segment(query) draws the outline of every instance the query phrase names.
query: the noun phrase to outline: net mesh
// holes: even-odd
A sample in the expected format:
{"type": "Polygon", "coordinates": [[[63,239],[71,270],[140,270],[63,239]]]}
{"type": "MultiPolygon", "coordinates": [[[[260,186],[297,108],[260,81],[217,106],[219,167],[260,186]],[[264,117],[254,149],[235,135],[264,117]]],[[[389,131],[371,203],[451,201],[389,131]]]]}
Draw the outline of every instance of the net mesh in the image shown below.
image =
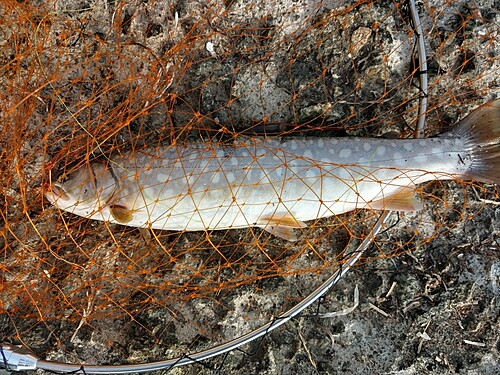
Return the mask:
{"type": "MultiPolygon", "coordinates": [[[[163,355],[179,355],[236,337],[267,321],[300,300],[345,261],[344,254],[365,237],[380,212],[363,210],[311,222],[299,232],[299,241],[290,243],[257,228],[203,232],[146,231],[84,219],[58,210],[42,196],[52,181],[95,159],[190,142],[232,142],[242,136],[370,136],[413,137],[419,96],[415,35],[405,3],[394,1],[181,1],[4,1],[0,5],[0,151],[1,155],[0,284],[1,337],[32,347],[39,355],[59,355],[70,361],[137,362],[158,358],[158,352],[143,349],[161,346],[163,355]],[[78,349],[92,342],[95,349],[78,349]]],[[[498,8],[481,8],[473,2],[427,1],[419,3],[428,52],[429,100],[426,134],[437,134],[499,91],[498,8]]],[[[363,263],[395,256],[429,245],[442,232],[462,226],[483,208],[468,201],[497,198],[496,188],[461,182],[437,182],[417,188],[427,208],[421,212],[396,215],[363,263]]]]}

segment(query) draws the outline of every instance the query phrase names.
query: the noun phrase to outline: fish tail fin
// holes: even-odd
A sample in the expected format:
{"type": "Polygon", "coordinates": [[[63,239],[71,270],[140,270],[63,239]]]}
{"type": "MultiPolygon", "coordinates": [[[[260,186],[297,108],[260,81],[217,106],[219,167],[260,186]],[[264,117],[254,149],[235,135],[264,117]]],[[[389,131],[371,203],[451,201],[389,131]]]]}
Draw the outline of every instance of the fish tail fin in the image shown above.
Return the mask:
{"type": "Polygon", "coordinates": [[[500,98],[484,104],[472,112],[466,117],[457,123],[455,127],[445,134],[454,137],[458,137],[463,139],[472,158],[472,161],[469,168],[465,173],[463,178],[484,182],[494,183],[500,185],[500,98]]]}

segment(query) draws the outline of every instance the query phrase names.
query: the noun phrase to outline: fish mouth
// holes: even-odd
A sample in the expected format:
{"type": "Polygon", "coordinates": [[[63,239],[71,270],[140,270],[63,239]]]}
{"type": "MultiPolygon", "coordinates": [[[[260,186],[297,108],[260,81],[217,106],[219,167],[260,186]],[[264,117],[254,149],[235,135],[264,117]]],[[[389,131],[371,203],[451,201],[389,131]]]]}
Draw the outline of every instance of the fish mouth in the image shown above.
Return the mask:
{"type": "Polygon", "coordinates": [[[48,188],[51,189],[45,193],[46,198],[52,203],[55,203],[57,200],[62,199],[63,201],[67,201],[70,199],[69,197],[66,193],[63,188],[56,183],[52,185],[48,188]]]}

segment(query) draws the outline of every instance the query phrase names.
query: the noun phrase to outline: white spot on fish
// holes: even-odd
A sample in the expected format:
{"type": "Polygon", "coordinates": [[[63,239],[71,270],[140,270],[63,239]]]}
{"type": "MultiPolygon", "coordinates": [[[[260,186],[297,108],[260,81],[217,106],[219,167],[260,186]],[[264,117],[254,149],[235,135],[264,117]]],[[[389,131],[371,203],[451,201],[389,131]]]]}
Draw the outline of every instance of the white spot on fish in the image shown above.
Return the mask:
{"type": "Polygon", "coordinates": [[[312,158],[313,156],[312,151],[308,149],[304,151],[303,156],[306,158],[312,158]]]}
{"type": "Polygon", "coordinates": [[[394,160],[401,160],[402,158],[402,154],[399,152],[394,152],[393,157],[394,160]]]}
{"type": "Polygon", "coordinates": [[[222,149],[218,149],[216,152],[216,157],[219,158],[223,158],[225,154],[223,150],[222,149]]]}
{"type": "Polygon", "coordinates": [[[377,155],[382,156],[386,153],[386,147],[384,146],[379,146],[378,148],[377,146],[376,153],[377,155]]]}
{"type": "Polygon", "coordinates": [[[403,145],[403,148],[407,151],[412,151],[413,149],[413,143],[406,143],[406,141],[403,145]]]}
{"type": "Polygon", "coordinates": [[[428,142],[426,140],[422,139],[423,140],[419,140],[419,145],[423,147],[426,146],[427,146],[428,142]]]}
{"type": "Polygon", "coordinates": [[[167,181],[167,177],[166,174],[160,173],[158,173],[156,177],[157,181],[160,182],[165,182],[167,181]]]}
{"type": "Polygon", "coordinates": [[[278,177],[283,177],[285,173],[285,168],[283,167],[278,167],[277,169],[276,167],[275,173],[276,173],[278,177]]]}
{"type": "Polygon", "coordinates": [[[298,146],[296,141],[294,140],[293,139],[290,143],[290,146],[292,150],[297,150],[298,146]]]}
{"type": "Polygon", "coordinates": [[[262,149],[258,149],[256,155],[257,158],[263,157],[266,153],[266,149],[260,148],[262,149]]]}
{"type": "Polygon", "coordinates": [[[230,183],[234,182],[235,178],[235,174],[231,172],[230,172],[226,174],[226,178],[229,183],[230,183]]]}
{"type": "Polygon", "coordinates": [[[370,143],[366,142],[363,145],[364,152],[365,151],[367,152],[370,151],[372,147],[370,143]]]}
{"type": "Polygon", "coordinates": [[[274,148],[278,148],[282,145],[281,142],[277,141],[279,140],[272,139],[271,142],[272,140],[272,144],[274,148]]]}
{"type": "Polygon", "coordinates": [[[237,166],[239,163],[239,161],[237,157],[232,157],[230,160],[230,164],[233,166],[237,166]]]}
{"type": "Polygon", "coordinates": [[[220,181],[220,172],[217,172],[213,174],[212,182],[215,184],[219,183],[220,181]]]}
{"type": "Polygon", "coordinates": [[[342,149],[339,153],[339,157],[343,158],[347,158],[351,156],[352,152],[352,150],[350,149],[342,149]]]}
{"type": "Polygon", "coordinates": [[[319,148],[323,148],[324,146],[324,141],[323,139],[319,139],[317,143],[317,145],[319,148]]]}

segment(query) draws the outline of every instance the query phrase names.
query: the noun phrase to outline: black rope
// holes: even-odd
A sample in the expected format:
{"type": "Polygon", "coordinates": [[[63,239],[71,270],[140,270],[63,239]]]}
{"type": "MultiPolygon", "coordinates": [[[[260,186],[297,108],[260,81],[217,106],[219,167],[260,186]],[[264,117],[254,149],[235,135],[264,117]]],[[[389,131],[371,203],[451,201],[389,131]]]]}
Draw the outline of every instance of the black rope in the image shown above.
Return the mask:
{"type": "Polygon", "coordinates": [[[82,373],[86,375],[87,375],[87,372],[85,370],[84,365],[80,365],[80,368],[76,370],[70,371],[58,371],[46,369],[44,369],[44,371],[49,373],[61,375],[73,374],[77,374],[82,373]]]}
{"type": "Polygon", "coordinates": [[[259,337],[258,341],[256,340],[252,340],[251,343],[256,343],[256,347],[254,351],[250,352],[246,351],[240,347],[233,349],[240,352],[250,357],[256,355],[258,350],[261,346],[262,343],[269,333],[271,328],[273,327],[275,323],[281,320],[285,320],[287,321],[294,318],[294,317],[285,316],[281,316],[279,317],[273,317],[272,321],[271,322],[267,328],[265,333],[261,336],[259,337]]]}
{"type": "Polygon", "coordinates": [[[396,213],[397,219],[395,222],[388,227],[380,231],[379,235],[387,232],[398,225],[401,220],[400,212],[398,211],[393,211],[396,213]]]}
{"type": "Polygon", "coordinates": [[[183,354],[181,358],[180,356],[177,361],[173,363],[171,367],[167,369],[167,372],[172,370],[177,367],[177,366],[182,360],[187,359],[193,362],[194,363],[199,364],[207,369],[211,370],[215,370],[215,368],[211,365],[207,363],[204,363],[207,361],[203,360],[200,360],[193,358],[187,354],[183,354]]]}
{"type": "Polygon", "coordinates": [[[229,355],[230,351],[226,352],[221,356],[217,356],[222,358],[220,366],[216,366],[215,369],[217,372],[217,374],[221,374],[221,372],[224,366],[225,362],[227,359],[229,355]]]}

